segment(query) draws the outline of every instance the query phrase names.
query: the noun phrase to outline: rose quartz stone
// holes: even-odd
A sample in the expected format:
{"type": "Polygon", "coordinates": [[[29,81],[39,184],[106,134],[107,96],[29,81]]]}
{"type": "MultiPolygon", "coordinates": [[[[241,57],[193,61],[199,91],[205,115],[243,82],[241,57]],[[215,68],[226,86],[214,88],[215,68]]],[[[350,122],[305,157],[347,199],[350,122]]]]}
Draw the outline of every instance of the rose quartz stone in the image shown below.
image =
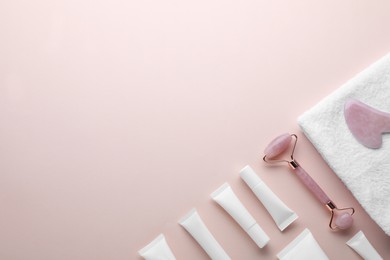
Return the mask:
{"type": "Polygon", "coordinates": [[[330,201],[332,201],[330,199],[322,189],[312,178],[301,166],[297,166],[294,170],[296,174],[299,178],[305,185],[315,196],[321,203],[325,205],[330,201]]]}
{"type": "Polygon", "coordinates": [[[352,226],[353,222],[353,218],[352,217],[349,213],[345,212],[341,213],[335,213],[334,219],[334,223],[336,227],[343,230],[347,229],[352,226]]]}
{"type": "Polygon", "coordinates": [[[350,130],[353,135],[360,143],[369,148],[377,149],[381,147],[382,143],[382,134],[390,131],[390,114],[375,109],[355,99],[351,99],[346,102],[344,110],[345,119],[348,126],[350,130]]]}
{"type": "Polygon", "coordinates": [[[277,137],[265,148],[264,152],[267,158],[273,158],[279,155],[285,151],[289,146],[291,142],[292,137],[291,136],[288,132],[277,137]]]}

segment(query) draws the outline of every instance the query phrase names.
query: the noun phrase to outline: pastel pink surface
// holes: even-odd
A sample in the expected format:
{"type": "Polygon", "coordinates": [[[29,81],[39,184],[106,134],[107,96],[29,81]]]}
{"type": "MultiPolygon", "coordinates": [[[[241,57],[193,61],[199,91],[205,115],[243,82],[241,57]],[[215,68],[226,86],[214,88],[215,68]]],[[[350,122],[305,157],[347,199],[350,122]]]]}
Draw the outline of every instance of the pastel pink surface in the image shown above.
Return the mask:
{"type": "Polygon", "coordinates": [[[92,1],[78,0],[36,1],[1,1],[0,8],[0,200],[0,259],[92,259],[141,259],[136,252],[162,232],[178,259],[207,259],[207,255],[176,222],[195,206],[210,230],[233,259],[275,259],[275,255],[307,226],[331,259],[359,259],[344,243],[361,229],[384,259],[390,258],[390,240],[370,218],[299,131],[296,118],[357,73],[390,51],[390,36],[388,32],[390,1],[384,1],[224,1],[220,0],[180,1],[92,1]],[[261,159],[263,149],[273,137],[282,132],[297,132],[301,140],[295,157],[338,205],[356,207],[352,229],[335,233],[328,228],[329,214],[285,167],[267,167],[261,159]],[[227,180],[236,194],[272,239],[261,251],[237,224],[209,199],[209,194],[227,180]],[[281,233],[270,216],[239,176],[239,171],[248,163],[286,204],[297,212],[299,219],[281,233]]]}
{"type": "Polygon", "coordinates": [[[347,124],[351,132],[358,141],[369,148],[377,149],[381,147],[382,143],[382,134],[385,133],[390,132],[390,113],[383,112],[376,109],[360,101],[352,99],[347,101],[345,105],[345,109],[344,113],[347,124]]]}

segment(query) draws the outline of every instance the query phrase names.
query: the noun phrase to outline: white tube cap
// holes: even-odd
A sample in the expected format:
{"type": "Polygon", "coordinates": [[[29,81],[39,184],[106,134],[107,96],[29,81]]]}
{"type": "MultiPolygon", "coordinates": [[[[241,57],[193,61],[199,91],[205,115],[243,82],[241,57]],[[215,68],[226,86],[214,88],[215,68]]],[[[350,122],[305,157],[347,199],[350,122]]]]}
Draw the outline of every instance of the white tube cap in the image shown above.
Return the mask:
{"type": "Polygon", "coordinates": [[[256,223],[256,224],[251,227],[247,232],[248,234],[257,245],[258,247],[263,248],[270,240],[270,239],[263,229],[256,223]]]}
{"type": "Polygon", "coordinates": [[[263,183],[263,182],[260,178],[255,172],[249,165],[247,165],[240,171],[240,175],[241,177],[246,183],[250,188],[250,189],[254,189],[258,184],[263,183]]]}

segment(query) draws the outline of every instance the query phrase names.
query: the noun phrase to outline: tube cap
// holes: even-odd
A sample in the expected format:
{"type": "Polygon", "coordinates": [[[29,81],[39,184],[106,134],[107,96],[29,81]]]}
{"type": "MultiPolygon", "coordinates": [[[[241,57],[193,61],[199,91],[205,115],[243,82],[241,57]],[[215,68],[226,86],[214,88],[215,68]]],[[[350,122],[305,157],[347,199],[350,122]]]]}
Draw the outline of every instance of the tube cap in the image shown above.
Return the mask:
{"type": "Polygon", "coordinates": [[[256,223],[256,224],[251,227],[247,232],[248,234],[257,245],[258,247],[262,248],[268,243],[270,239],[263,229],[256,223]]]}
{"type": "Polygon", "coordinates": [[[241,177],[251,189],[255,188],[258,184],[263,183],[263,182],[260,178],[255,172],[249,165],[247,165],[240,171],[240,175],[241,177]]]}

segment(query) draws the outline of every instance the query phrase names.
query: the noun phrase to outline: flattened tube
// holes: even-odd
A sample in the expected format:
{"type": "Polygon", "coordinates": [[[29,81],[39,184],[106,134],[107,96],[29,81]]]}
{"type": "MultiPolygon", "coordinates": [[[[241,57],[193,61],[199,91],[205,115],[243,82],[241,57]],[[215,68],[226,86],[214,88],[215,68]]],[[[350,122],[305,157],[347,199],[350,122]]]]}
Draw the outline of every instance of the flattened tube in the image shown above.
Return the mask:
{"type": "Polygon", "coordinates": [[[176,259],[167,243],[164,235],[160,233],[160,235],[156,237],[153,241],[143,248],[138,252],[140,256],[147,260],[161,259],[172,260],[176,260],[176,259]]]}
{"type": "Polygon", "coordinates": [[[235,194],[228,183],[225,183],[219,188],[211,194],[212,199],[214,200],[231,215],[234,220],[242,227],[257,245],[258,247],[262,248],[268,243],[270,239],[264,231],[256,222],[256,221],[244,206],[235,194]]]}
{"type": "Polygon", "coordinates": [[[280,230],[282,231],[297,219],[298,215],[285,204],[261,179],[254,171],[249,165],[240,170],[240,176],[250,188],[256,196],[261,202],[267,210],[280,230]]]}
{"type": "Polygon", "coordinates": [[[179,219],[179,224],[194,238],[205,251],[211,259],[220,260],[229,260],[231,259],[224,250],[209,230],[202,220],[195,208],[194,208],[184,217],[180,221],[179,219]]]}
{"type": "Polygon", "coordinates": [[[354,250],[363,258],[369,260],[381,260],[383,259],[369,241],[365,235],[362,231],[358,231],[352,238],[345,243],[354,250]]]}

